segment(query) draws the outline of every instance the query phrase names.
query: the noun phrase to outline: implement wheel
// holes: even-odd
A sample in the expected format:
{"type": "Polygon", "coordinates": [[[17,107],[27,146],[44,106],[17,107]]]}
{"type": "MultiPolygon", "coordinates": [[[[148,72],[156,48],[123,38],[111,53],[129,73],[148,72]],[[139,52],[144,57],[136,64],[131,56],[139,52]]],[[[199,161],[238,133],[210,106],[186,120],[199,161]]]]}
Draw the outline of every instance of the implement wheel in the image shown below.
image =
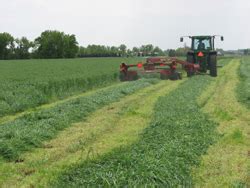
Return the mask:
{"type": "Polygon", "coordinates": [[[173,73],[169,76],[170,81],[171,80],[177,80],[182,79],[182,74],[178,72],[175,72],[173,73]]]}
{"type": "Polygon", "coordinates": [[[124,72],[120,72],[120,76],[119,77],[120,81],[131,81],[138,80],[139,76],[138,78],[138,75],[136,71],[127,71],[126,73],[124,72]]]}
{"type": "Polygon", "coordinates": [[[191,77],[196,73],[194,71],[187,71],[187,77],[191,77]]]}
{"type": "Polygon", "coordinates": [[[126,76],[124,72],[120,72],[120,73],[119,77],[120,81],[126,81],[126,76]]]}
{"type": "Polygon", "coordinates": [[[160,75],[160,79],[163,80],[168,80],[169,78],[169,76],[165,74],[161,73],[160,75]]]}

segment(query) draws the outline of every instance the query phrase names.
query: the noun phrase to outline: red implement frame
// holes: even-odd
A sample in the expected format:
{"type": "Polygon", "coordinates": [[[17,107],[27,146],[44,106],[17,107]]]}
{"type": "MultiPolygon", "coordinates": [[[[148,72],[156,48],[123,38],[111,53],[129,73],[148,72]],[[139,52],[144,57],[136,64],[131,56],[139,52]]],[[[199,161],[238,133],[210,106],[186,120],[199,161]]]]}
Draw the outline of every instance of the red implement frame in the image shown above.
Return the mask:
{"type": "Polygon", "coordinates": [[[198,72],[200,68],[201,67],[197,64],[190,63],[176,58],[166,58],[154,57],[152,58],[147,58],[147,59],[146,63],[141,63],[129,65],[122,63],[120,66],[120,80],[123,81],[129,81],[138,79],[138,73],[142,74],[153,73],[160,73],[161,80],[162,79],[169,79],[174,80],[181,79],[181,74],[176,71],[177,65],[180,64],[185,69],[188,74],[194,74],[198,72]],[[132,67],[136,67],[139,69],[137,70],[130,70],[128,69],[132,67]]]}

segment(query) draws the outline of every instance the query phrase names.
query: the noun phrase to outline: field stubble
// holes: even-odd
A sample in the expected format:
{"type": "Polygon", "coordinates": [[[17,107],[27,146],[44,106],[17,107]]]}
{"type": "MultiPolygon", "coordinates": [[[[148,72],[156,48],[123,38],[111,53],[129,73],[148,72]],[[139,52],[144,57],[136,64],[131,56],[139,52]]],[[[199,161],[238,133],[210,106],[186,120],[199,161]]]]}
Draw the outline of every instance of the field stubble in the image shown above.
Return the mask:
{"type": "Polygon", "coordinates": [[[250,181],[249,177],[250,169],[249,155],[250,141],[250,112],[244,105],[238,102],[237,94],[242,95],[238,93],[239,85],[241,88],[240,78],[237,72],[240,67],[240,59],[234,59],[227,67],[220,72],[220,75],[217,79],[200,97],[198,101],[203,107],[203,111],[220,124],[217,129],[221,136],[221,139],[214,145],[209,148],[208,154],[203,156],[202,159],[201,166],[194,170],[194,176],[197,187],[245,187],[250,186],[250,181]]]}

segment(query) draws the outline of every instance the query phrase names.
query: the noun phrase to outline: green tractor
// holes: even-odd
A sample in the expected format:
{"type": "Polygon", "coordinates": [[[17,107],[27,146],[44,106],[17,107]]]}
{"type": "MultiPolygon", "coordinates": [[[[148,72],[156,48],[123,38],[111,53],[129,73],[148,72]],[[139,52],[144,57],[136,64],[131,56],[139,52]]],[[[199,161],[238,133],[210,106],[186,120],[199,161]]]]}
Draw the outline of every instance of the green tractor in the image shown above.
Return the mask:
{"type": "MultiPolygon", "coordinates": [[[[219,35],[216,35],[212,36],[186,36],[184,37],[188,37],[192,40],[191,49],[187,54],[187,62],[199,65],[199,72],[202,73],[206,73],[208,69],[209,70],[209,74],[213,77],[217,77],[217,52],[215,49],[214,44],[215,38],[219,35]]],[[[188,70],[187,75],[189,77],[195,74],[195,71],[189,71],[188,70]]],[[[224,36],[220,36],[222,41],[224,40],[224,36]]],[[[179,41],[183,42],[183,37],[181,37],[179,41]]]]}

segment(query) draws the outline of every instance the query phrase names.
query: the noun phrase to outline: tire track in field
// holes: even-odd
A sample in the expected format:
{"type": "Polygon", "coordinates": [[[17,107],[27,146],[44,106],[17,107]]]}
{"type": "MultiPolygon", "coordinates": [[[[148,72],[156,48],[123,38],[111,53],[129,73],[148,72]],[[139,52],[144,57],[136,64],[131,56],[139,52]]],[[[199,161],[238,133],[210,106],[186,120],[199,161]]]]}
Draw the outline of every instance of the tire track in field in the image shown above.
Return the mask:
{"type": "Polygon", "coordinates": [[[119,102],[113,103],[95,112],[84,122],[80,122],[63,131],[54,139],[45,143],[44,148],[40,149],[36,149],[32,152],[23,155],[24,161],[21,163],[5,163],[0,166],[0,173],[5,174],[2,178],[2,186],[5,187],[15,186],[20,187],[40,186],[44,187],[50,181],[60,172],[71,165],[76,164],[90,158],[92,159],[110,151],[115,148],[131,144],[135,141],[140,133],[150,122],[153,111],[154,104],[160,96],[165,95],[179,86],[184,80],[182,81],[162,81],[159,83],[141,90],[137,93],[124,98],[119,102]]]}
{"type": "Polygon", "coordinates": [[[64,99],[60,100],[58,100],[54,102],[48,104],[44,104],[40,106],[26,110],[22,112],[11,115],[7,115],[3,117],[0,118],[0,125],[8,122],[13,121],[18,118],[25,115],[39,111],[44,109],[51,108],[59,104],[75,99],[81,97],[88,96],[96,92],[100,92],[107,89],[116,87],[119,85],[125,84],[124,82],[122,83],[116,83],[109,86],[102,87],[97,89],[90,90],[86,92],[80,93],[82,94],[73,95],[64,99]]]}
{"type": "Polygon", "coordinates": [[[222,70],[219,75],[216,82],[207,89],[200,98],[199,101],[202,106],[204,111],[209,114],[213,119],[219,123],[218,131],[222,136],[218,142],[218,143],[210,147],[207,155],[203,156],[201,165],[199,168],[195,169],[193,175],[196,183],[196,187],[245,187],[250,186],[249,172],[250,164],[249,160],[250,146],[250,111],[237,101],[236,91],[239,80],[237,73],[240,63],[239,59],[233,59],[231,63],[222,70]]]}

